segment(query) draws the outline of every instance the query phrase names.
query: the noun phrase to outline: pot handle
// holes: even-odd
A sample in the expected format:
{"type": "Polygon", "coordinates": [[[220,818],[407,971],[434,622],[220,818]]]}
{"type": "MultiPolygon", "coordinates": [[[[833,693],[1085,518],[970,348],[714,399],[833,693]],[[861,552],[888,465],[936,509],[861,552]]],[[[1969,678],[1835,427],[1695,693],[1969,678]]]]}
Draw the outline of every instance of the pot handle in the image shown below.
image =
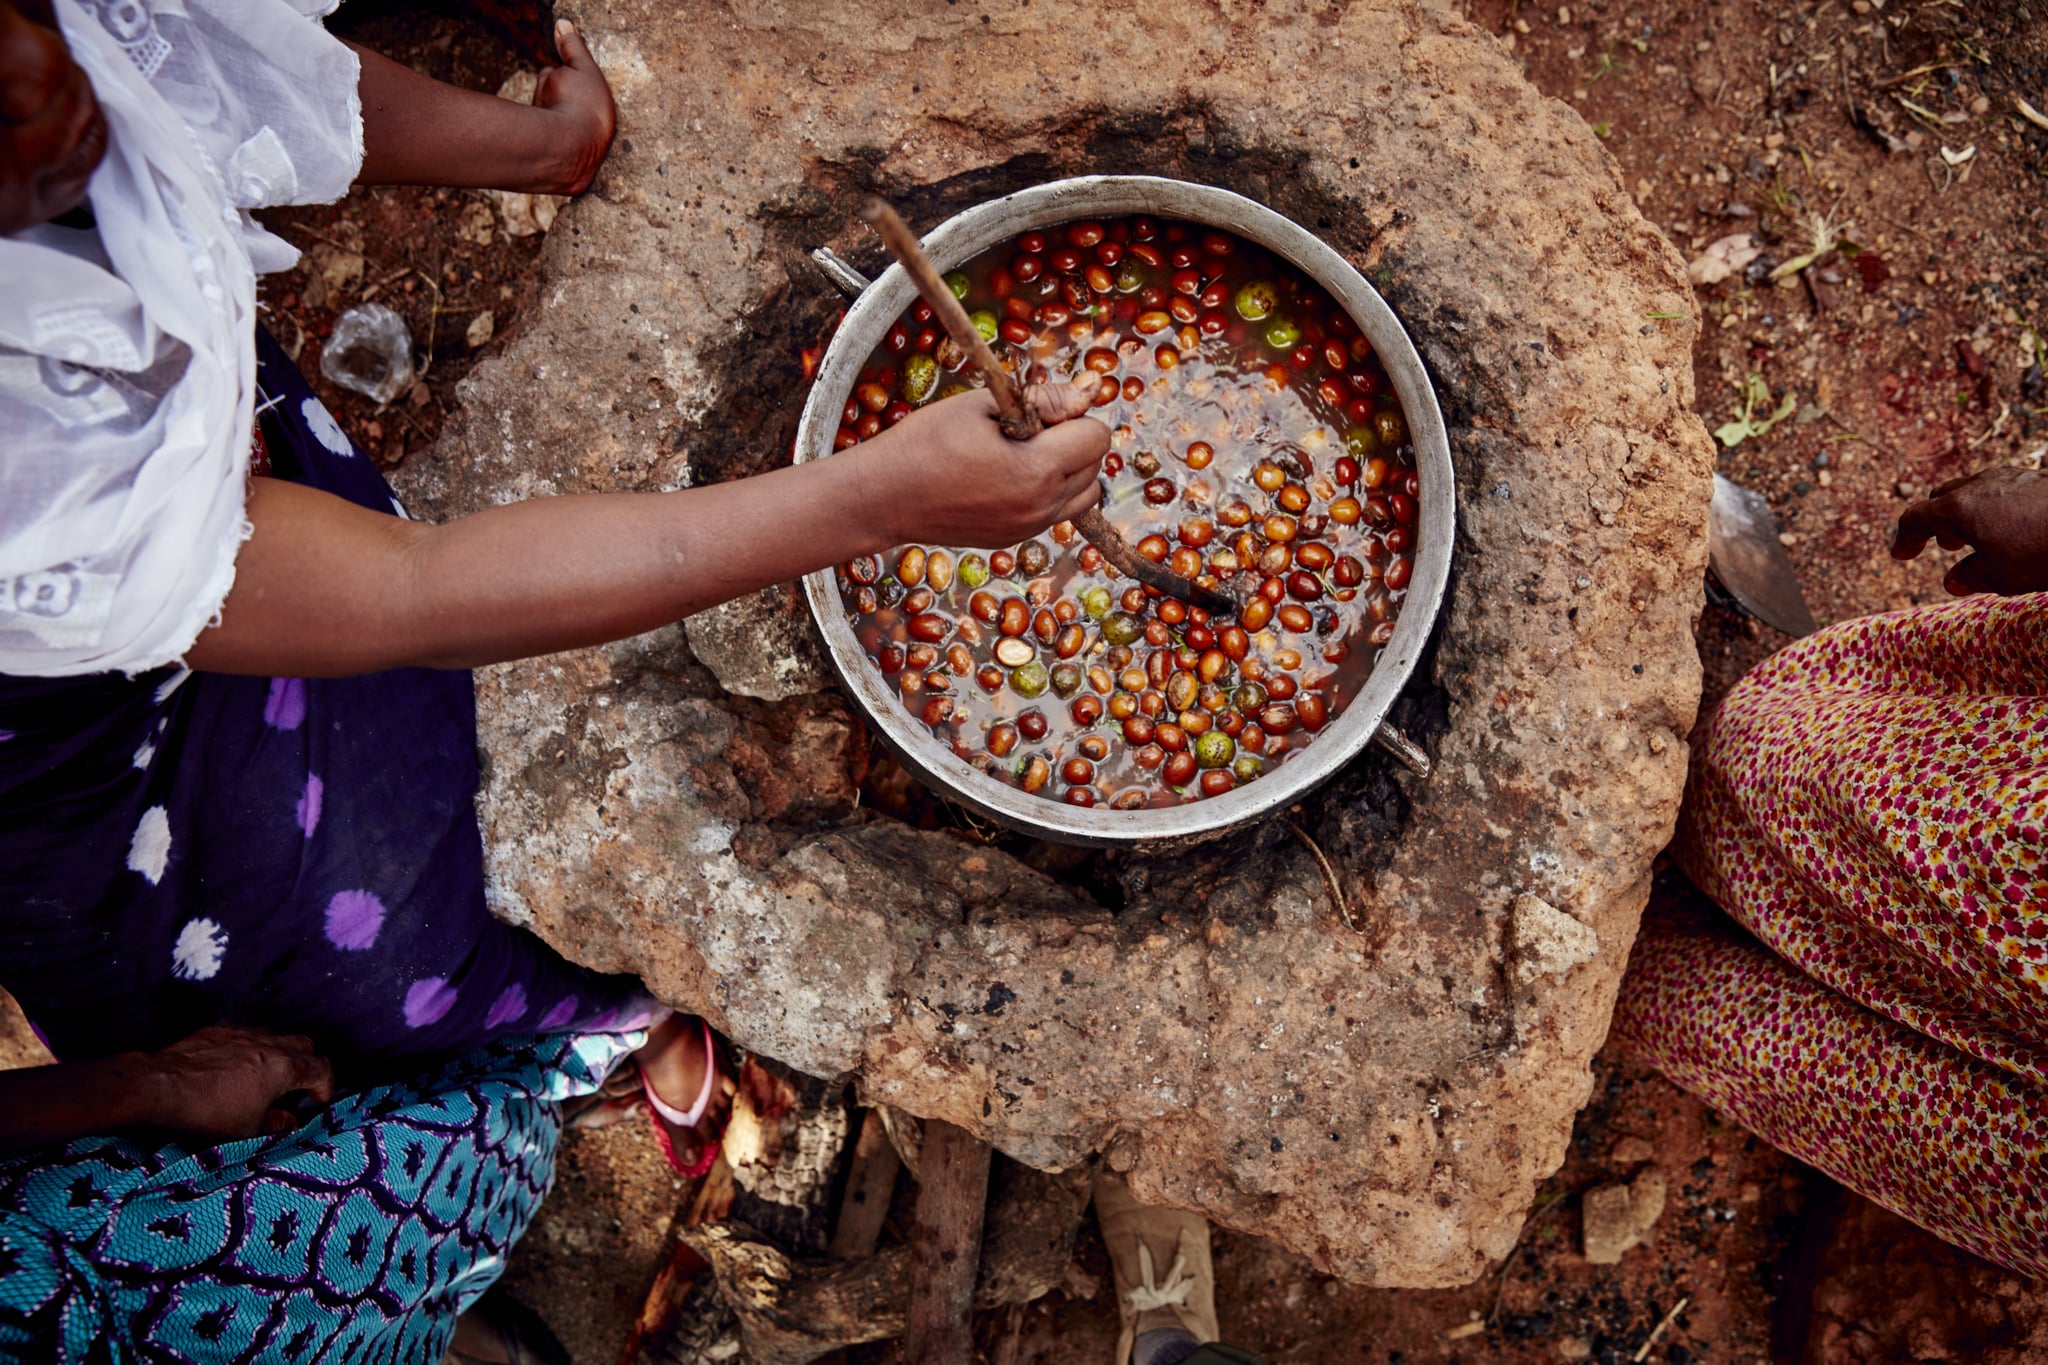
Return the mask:
{"type": "Polygon", "coordinates": [[[850,299],[854,299],[867,289],[871,281],[856,270],[829,248],[820,247],[812,250],[809,257],[830,282],[850,299]]]}
{"type": "Polygon", "coordinates": [[[1372,738],[1374,743],[1418,776],[1427,779],[1432,773],[1433,763],[1428,753],[1394,724],[1383,721],[1375,731],[1372,738]]]}

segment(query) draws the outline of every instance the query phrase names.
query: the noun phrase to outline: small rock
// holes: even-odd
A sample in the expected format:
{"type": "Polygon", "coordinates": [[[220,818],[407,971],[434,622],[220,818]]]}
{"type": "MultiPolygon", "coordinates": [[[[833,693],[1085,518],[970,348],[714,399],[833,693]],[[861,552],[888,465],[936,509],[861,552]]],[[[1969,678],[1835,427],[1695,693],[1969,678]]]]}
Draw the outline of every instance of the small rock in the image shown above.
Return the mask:
{"type": "Polygon", "coordinates": [[[340,291],[358,283],[365,272],[366,259],[361,253],[338,249],[322,244],[313,249],[311,254],[312,262],[329,291],[340,291]]]}
{"type": "Polygon", "coordinates": [[[1900,497],[1911,498],[1917,494],[1917,485],[1910,481],[1901,480],[1896,485],[1897,492],[1900,497]]]}
{"type": "Polygon", "coordinates": [[[1568,1335],[1558,1339],[1555,1343],[1555,1350],[1558,1357],[1563,1360],[1584,1360],[1590,1358],[1592,1352],[1590,1343],[1584,1338],[1576,1335],[1568,1335]]]}
{"type": "Polygon", "coordinates": [[[1655,1155],[1655,1146],[1647,1139],[1633,1134],[1621,1138],[1616,1142],[1610,1154],[1610,1163],[1617,1165],[1635,1165],[1652,1159],[1655,1155]]]}
{"type": "Polygon", "coordinates": [[[828,687],[831,676],[793,585],[783,584],[766,588],[697,613],[683,622],[691,653],[711,671],[726,691],[771,702],[828,687]]]}
{"type": "Polygon", "coordinates": [[[1968,108],[1973,115],[1982,116],[1989,112],[1991,106],[1988,97],[1980,95],[1971,100],[1968,108]]]}
{"type": "Polygon", "coordinates": [[[494,313],[488,309],[476,315],[466,329],[465,340],[469,349],[477,349],[487,344],[493,337],[495,330],[494,313]]]}
{"type": "Polygon", "coordinates": [[[1559,974],[1593,959],[1598,954],[1599,940],[1595,930],[1532,894],[1518,895],[1511,910],[1510,951],[1516,983],[1525,986],[1544,975],[1559,974]]]}
{"type": "Polygon", "coordinates": [[[1605,1265],[1618,1264],[1624,1252],[1640,1243],[1665,1210],[1668,1184],[1662,1172],[1652,1167],[1639,1174],[1629,1185],[1611,1184],[1589,1190],[1582,1199],[1582,1226],[1584,1254],[1589,1263],[1605,1265]]]}
{"type": "Polygon", "coordinates": [[[1716,240],[1687,266],[1688,277],[1696,287],[1716,283],[1745,268],[1761,254],[1762,248],[1752,233],[1740,232],[1716,240]]]}

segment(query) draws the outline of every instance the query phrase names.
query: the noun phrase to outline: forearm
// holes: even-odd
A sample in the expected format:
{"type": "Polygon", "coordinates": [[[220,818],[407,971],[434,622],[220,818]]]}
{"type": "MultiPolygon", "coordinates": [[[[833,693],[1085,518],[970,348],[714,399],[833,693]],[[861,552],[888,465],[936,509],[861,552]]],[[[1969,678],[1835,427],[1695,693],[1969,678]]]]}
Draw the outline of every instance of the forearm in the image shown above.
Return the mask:
{"type": "Polygon", "coordinates": [[[735,482],[671,493],[565,496],[494,507],[439,527],[384,516],[295,485],[255,480],[247,509],[256,531],[237,559],[237,580],[217,626],[204,632],[186,661],[208,671],[334,677],[402,666],[464,668],[614,640],[655,628],[731,597],[896,543],[887,500],[866,496],[863,458],[843,456],[735,482]]]}
{"type": "Polygon", "coordinates": [[[546,110],[445,84],[359,45],[349,43],[362,62],[359,89],[364,119],[364,158],[359,184],[415,184],[537,192],[557,190],[573,173],[574,151],[564,145],[563,124],[546,110]]]}
{"type": "Polygon", "coordinates": [[[0,1156],[152,1121],[157,1077],[147,1055],[126,1054],[92,1061],[0,1071],[0,1156]]]}

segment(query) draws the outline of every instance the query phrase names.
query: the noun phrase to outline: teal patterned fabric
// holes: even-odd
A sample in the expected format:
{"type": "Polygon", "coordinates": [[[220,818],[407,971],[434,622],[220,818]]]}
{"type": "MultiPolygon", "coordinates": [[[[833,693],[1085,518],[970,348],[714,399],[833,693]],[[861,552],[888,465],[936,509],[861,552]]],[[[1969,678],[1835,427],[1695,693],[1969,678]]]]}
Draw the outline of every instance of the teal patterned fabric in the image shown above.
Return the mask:
{"type": "Polygon", "coordinates": [[[552,1182],[562,1099],[592,1092],[644,1033],[528,1036],[491,1042],[417,1083],[379,1087],[339,1100],[295,1133],[196,1149],[175,1145],[147,1148],[117,1136],[78,1140],[61,1151],[0,1163],[0,1361],[125,1365],[129,1362],[431,1365],[442,1357],[458,1314],[493,1282],[552,1182]]]}

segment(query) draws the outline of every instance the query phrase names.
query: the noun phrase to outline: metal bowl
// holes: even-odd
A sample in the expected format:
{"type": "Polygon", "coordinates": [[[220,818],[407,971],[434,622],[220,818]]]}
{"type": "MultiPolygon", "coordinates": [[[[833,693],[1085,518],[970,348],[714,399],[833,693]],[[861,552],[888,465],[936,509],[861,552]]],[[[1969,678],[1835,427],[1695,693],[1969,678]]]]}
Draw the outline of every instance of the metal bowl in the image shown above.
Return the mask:
{"type": "MultiPolygon", "coordinates": [[[[1418,542],[1410,584],[1392,639],[1360,692],[1299,756],[1227,794],[1169,808],[1130,811],[1077,807],[1023,792],[969,766],[904,709],[894,689],[865,655],[851,628],[833,569],[815,571],[804,580],[809,605],[846,689],[910,771],[948,797],[1033,837],[1088,846],[1194,842],[1298,801],[1377,738],[1411,766],[1426,771],[1427,758],[1383,722],[1425,647],[1444,596],[1454,534],[1454,485],[1443,419],[1420,357],[1387,303],[1345,259],[1299,225],[1255,202],[1225,190],[1153,176],[1087,176],[1035,187],[967,209],[940,226],[923,243],[938,270],[949,270],[1026,230],[1084,218],[1146,214],[1222,228],[1265,247],[1315,280],[1349,313],[1375,348],[1400,400],[1421,475],[1418,542]]],[[[917,294],[903,268],[893,265],[854,300],[829,346],[799,423],[795,457],[799,462],[830,457],[840,415],[863,363],[917,294]]]]}

